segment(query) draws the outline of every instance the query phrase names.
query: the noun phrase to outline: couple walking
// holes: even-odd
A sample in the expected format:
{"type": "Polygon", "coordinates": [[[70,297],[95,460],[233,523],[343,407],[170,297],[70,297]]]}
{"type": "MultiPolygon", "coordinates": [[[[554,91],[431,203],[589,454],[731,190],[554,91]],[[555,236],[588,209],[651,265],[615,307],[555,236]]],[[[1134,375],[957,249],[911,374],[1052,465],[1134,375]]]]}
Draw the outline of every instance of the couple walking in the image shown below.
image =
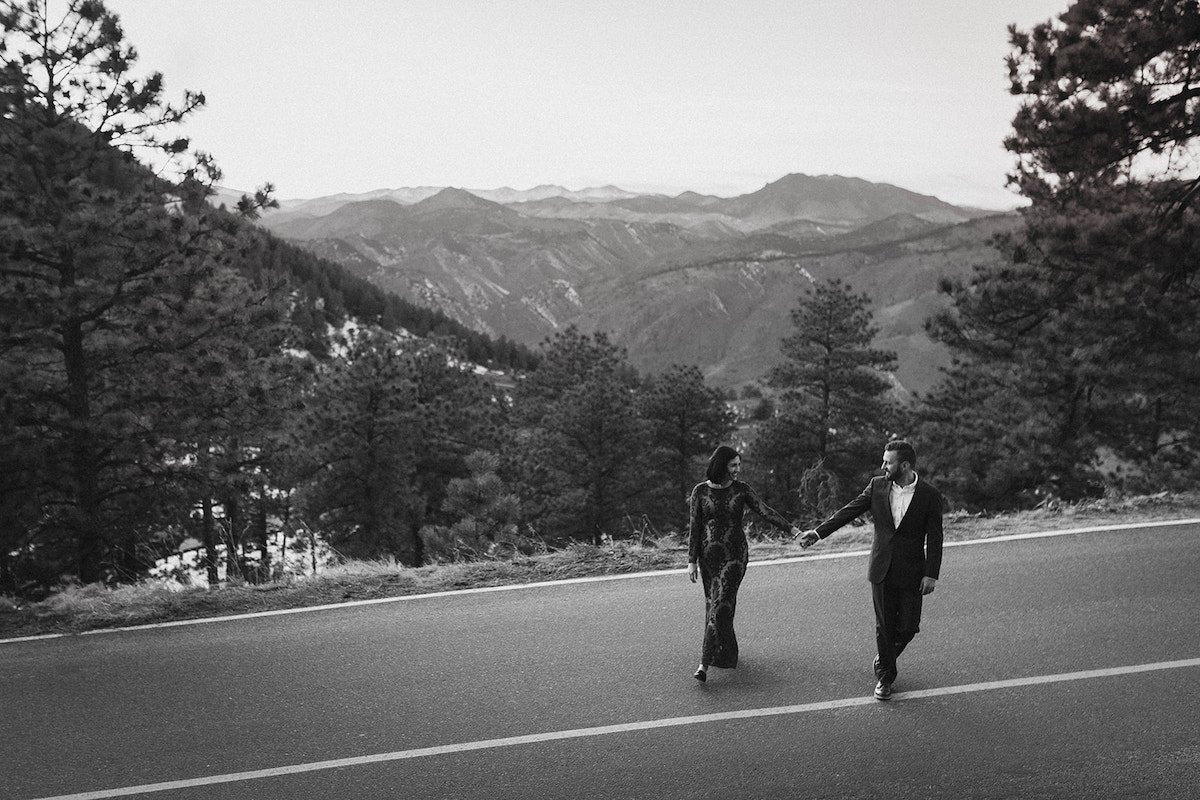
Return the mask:
{"type": "Polygon", "coordinates": [[[706,682],[708,667],[732,668],[737,666],[738,647],[733,624],[738,589],[748,562],[748,545],[742,525],[747,507],[781,530],[789,531],[805,549],[869,510],[874,519],[874,538],[868,565],[876,622],[875,699],[889,700],[897,673],[897,658],[919,630],[923,596],[933,592],[940,572],[943,539],[941,495],[915,472],[916,454],[912,444],[896,439],[885,446],[881,468],[884,474],[870,480],[864,491],[814,529],[802,532],[760,500],[752,488],[738,479],[742,462],[735,449],[722,445],[710,457],[705,480],[694,488],[689,501],[689,579],[695,582],[699,574],[705,594],[705,625],[700,664],[693,677],[706,682]]]}

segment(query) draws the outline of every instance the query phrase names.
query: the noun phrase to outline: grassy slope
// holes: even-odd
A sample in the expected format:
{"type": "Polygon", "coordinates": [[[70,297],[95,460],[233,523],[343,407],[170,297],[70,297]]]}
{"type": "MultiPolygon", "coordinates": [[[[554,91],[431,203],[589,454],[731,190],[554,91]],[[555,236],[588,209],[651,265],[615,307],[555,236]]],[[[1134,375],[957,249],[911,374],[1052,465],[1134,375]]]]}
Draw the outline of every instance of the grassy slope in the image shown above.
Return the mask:
{"type": "MultiPolygon", "coordinates": [[[[410,568],[392,563],[354,563],[310,577],[302,577],[265,585],[226,585],[213,590],[170,588],[159,583],[107,589],[98,586],[72,587],[40,603],[22,606],[0,597],[0,639],[58,633],[76,633],[90,630],[293,608],[451,590],[613,574],[682,568],[686,561],[686,547],[674,536],[658,542],[618,542],[609,549],[582,545],[530,557],[410,568]]],[[[946,518],[946,541],[960,541],[1031,532],[1156,521],[1200,518],[1200,495],[1163,495],[1114,501],[1107,500],[993,517],[952,514],[946,518]]],[[[871,537],[869,524],[850,525],[808,552],[828,552],[868,549],[871,537]]],[[[803,551],[788,539],[752,537],[751,560],[767,560],[800,555],[803,551]]]]}

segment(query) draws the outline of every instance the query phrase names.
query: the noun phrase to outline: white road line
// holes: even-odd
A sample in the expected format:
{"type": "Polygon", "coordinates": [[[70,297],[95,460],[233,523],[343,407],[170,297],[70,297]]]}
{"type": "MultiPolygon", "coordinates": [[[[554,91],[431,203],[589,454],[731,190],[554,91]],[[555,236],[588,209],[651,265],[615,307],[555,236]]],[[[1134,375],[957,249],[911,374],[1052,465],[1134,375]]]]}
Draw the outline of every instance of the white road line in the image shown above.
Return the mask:
{"type": "MultiPolygon", "coordinates": [[[[45,797],[35,800],[95,800],[278,777],[318,771],[475,751],[713,722],[814,712],[868,705],[884,705],[870,697],[855,697],[837,700],[661,719],[508,737],[436,746],[189,779],[45,797]]],[[[977,683],[896,693],[892,697],[892,703],[925,698],[1119,676],[1200,666],[1200,658],[1180,660],[977,683]]]]}
{"type": "MultiPolygon", "coordinates": [[[[685,568],[593,576],[526,583],[452,590],[258,612],[91,630],[74,633],[62,633],[0,639],[0,645],[77,636],[83,636],[196,625],[321,611],[379,604],[422,600],[443,597],[542,588],[578,584],[653,577],[686,572],[685,568]]],[[[946,547],[971,546],[1038,538],[1046,538],[1091,533],[1200,524],[1200,518],[1140,523],[1132,523],[1006,535],[981,539],[946,543],[946,547]]],[[[816,553],[793,557],[754,561],[749,566],[761,567],[864,556],[869,554],[869,549],[831,553],[816,553]]]]}

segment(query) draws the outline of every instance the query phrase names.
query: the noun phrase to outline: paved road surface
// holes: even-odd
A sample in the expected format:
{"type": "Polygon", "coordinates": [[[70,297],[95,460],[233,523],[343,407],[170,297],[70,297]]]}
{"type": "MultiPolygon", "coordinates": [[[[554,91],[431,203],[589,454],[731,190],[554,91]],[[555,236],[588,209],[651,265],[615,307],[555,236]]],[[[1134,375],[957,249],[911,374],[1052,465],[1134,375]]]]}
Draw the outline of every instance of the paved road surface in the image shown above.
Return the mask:
{"type": "Polygon", "coordinates": [[[735,671],[713,671],[706,686],[689,678],[698,656],[702,611],[701,591],[681,574],[438,597],[197,625],[0,644],[0,798],[348,798],[882,798],[1197,798],[1200,794],[1200,527],[1193,523],[949,547],[937,592],[927,601],[923,630],[902,659],[896,698],[886,705],[872,700],[873,621],[864,555],[752,566],[739,598],[738,629],[744,663],[735,671]]]}

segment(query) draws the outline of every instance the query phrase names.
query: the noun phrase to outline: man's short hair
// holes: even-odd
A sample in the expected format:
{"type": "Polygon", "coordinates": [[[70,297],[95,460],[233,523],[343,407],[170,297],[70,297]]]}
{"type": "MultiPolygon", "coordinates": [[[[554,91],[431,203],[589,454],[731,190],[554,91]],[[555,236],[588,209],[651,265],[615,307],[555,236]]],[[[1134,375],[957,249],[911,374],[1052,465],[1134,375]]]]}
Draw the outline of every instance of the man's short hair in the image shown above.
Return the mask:
{"type": "Polygon", "coordinates": [[[916,453],[912,444],[904,440],[897,439],[888,442],[885,446],[885,451],[897,451],[902,462],[907,461],[911,466],[915,467],[917,463],[916,453]]]}

